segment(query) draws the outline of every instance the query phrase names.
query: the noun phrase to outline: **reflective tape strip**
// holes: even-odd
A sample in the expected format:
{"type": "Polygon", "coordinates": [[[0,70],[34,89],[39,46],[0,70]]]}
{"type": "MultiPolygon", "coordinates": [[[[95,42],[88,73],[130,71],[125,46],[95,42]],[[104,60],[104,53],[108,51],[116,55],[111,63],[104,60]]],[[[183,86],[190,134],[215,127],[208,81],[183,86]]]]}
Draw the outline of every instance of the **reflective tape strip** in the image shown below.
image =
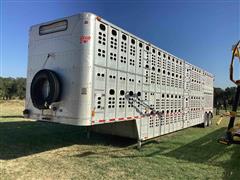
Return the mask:
{"type": "MultiPolygon", "coordinates": [[[[149,117],[150,116],[146,116],[142,115],[144,116],[131,116],[123,118],[114,118],[107,120],[101,120],[103,119],[96,121],[97,122],[101,123],[106,122],[113,122],[119,120],[121,121],[126,120],[135,120],[139,119],[140,121],[140,119],[145,117],[149,117]]],[[[170,118],[177,117],[177,116],[186,114],[188,113],[181,112],[177,112],[175,113],[176,112],[172,113],[165,114],[167,118],[170,118]]],[[[149,115],[152,117],[158,116],[158,114],[153,114],[155,115],[149,115]]],[[[164,118],[164,114],[160,117],[164,118]]],[[[91,122],[94,123],[96,122],[94,121],[91,122]]]]}

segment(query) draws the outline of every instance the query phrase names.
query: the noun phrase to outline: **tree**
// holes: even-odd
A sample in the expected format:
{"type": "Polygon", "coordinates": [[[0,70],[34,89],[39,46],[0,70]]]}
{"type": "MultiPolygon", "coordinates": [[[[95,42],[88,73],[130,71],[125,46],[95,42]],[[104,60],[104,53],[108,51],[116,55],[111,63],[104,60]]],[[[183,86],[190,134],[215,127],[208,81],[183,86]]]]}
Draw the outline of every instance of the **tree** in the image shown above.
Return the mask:
{"type": "Polygon", "coordinates": [[[20,99],[24,99],[25,98],[26,84],[26,79],[24,78],[18,78],[16,79],[17,91],[16,96],[20,98],[20,99]]]}
{"type": "Polygon", "coordinates": [[[26,83],[26,79],[24,78],[15,78],[17,79],[11,78],[6,78],[0,77],[0,98],[5,100],[9,100],[16,97],[22,99],[26,98],[25,97],[25,93],[26,89],[25,90],[26,83]]]}
{"type": "Polygon", "coordinates": [[[218,105],[223,104],[224,100],[224,90],[223,90],[220,88],[214,88],[214,106],[216,107],[218,105]]]}
{"type": "Polygon", "coordinates": [[[225,96],[228,101],[229,104],[232,104],[235,96],[236,88],[237,87],[227,87],[225,90],[225,96]]]}

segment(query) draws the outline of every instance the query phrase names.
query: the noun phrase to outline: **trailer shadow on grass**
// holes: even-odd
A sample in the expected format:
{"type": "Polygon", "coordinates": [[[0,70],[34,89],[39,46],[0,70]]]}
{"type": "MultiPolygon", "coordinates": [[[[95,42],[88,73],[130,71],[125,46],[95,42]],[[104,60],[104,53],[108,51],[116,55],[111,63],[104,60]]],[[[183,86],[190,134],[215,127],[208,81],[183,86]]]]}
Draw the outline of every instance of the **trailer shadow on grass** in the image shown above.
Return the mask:
{"type": "MultiPolygon", "coordinates": [[[[162,157],[168,157],[177,159],[193,163],[202,163],[211,166],[217,166],[221,167],[225,170],[224,179],[239,179],[240,173],[240,160],[239,145],[234,145],[228,146],[217,143],[217,139],[221,137],[225,131],[225,128],[220,128],[209,133],[204,136],[189,143],[185,143],[181,140],[177,140],[177,133],[172,140],[168,138],[166,140],[160,141],[151,141],[143,146],[142,150],[137,153],[124,155],[125,154],[118,155],[112,151],[93,153],[95,152],[89,152],[84,155],[94,158],[97,158],[103,156],[101,155],[109,156],[113,158],[153,158],[153,159],[157,158],[160,162],[162,157]],[[152,142],[156,142],[153,145],[152,142]]],[[[81,157],[80,153],[77,157],[81,157]]]]}
{"type": "Polygon", "coordinates": [[[142,150],[134,153],[134,154],[123,153],[119,154],[115,152],[120,150],[117,150],[96,152],[92,151],[88,151],[74,156],[78,157],[99,158],[103,156],[108,156],[112,158],[122,159],[127,158],[153,158],[153,159],[157,158],[161,163],[161,157],[168,157],[177,159],[193,163],[202,163],[211,166],[217,166],[221,167],[225,170],[224,179],[238,179],[240,175],[240,160],[239,145],[234,145],[228,146],[217,143],[217,139],[221,137],[225,131],[225,128],[219,128],[199,138],[189,143],[185,143],[177,139],[177,133],[172,140],[168,138],[166,140],[160,141],[154,141],[156,140],[149,141],[143,146],[142,150]]]}
{"type": "Polygon", "coordinates": [[[23,118],[23,116],[19,115],[6,115],[4,116],[0,116],[0,118],[5,118],[3,119],[7,118],[5,119],[12,118],[23,118]]]}
{"type": "Polygon", "coordinates": [[[136,141],[130,139],[114,136],[108,135],[104,135],[91,132],[91,136],[88,140],[86,128],[77,126],[66,125],[53,123],[30,121],[26,121],[22,120],[24,121],[0,122],[0,160],[6,160],[13,159],[21,157],[46,151],[56,149],[73,145],[77,144],[86,145],[109,145],[117,147],[126,147],[131,145],[135,143],[136,141]]]}
{"type": "Polygon", "coordinates": [[[223,167],[225,170],[224,179],[238,179],[240,175],[240,160],[239,145],[233,145],[229,146],[220,144],[216,140],[221,137],[225,131],[225,128],[220,128],[206,135],[190,143],[175,149],[169,152],[164,154],[165,156],[169,157],[173,157],[177,159],[183,160],[196,163],[202,163],[210,165],[223,167]]]}

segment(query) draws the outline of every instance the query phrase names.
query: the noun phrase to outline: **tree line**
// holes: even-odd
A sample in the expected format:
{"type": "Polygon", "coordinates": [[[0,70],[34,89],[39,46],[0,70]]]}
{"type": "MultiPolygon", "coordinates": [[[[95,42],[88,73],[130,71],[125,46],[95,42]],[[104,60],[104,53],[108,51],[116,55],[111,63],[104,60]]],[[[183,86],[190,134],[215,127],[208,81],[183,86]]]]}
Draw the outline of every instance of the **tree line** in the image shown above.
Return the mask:
{"type": "Polygon", "coordinates": [[[225,107],[231,106],[234,100],[237,87],[227,87],[226,89],[216,88],[214,88],[214,107],[222,107],[227,108],[225,107]]]}
{"type": "Polygon", "coordinates": [[[23,99],[25,98],[26,86],[26,78],[10,78],[12,77],[6,78],[0,77],[0,99],[5,100],[10,100],[15,98],[19,99],[23,99]]]}

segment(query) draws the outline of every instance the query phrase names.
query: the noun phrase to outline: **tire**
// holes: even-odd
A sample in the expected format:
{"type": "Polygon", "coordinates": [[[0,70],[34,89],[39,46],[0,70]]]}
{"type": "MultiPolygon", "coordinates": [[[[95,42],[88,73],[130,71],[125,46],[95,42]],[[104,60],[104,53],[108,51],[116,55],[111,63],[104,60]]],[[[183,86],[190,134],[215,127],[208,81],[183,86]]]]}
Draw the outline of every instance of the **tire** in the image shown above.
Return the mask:
{"type": "Polygon", "coordinates": [[[211,112],[209,112],[208,115],[208,126],[211,126],[212,124],[212,120],[213,116],[211,112]]]}
{"type": "Polygon", "coordinates": [[[208,126],[208,113],[205,112],[204,117],[204,122],[202,123],[202,127],[205,128],[208,126]]]}
{"type": "Polygon", "coordinates": [[[49,104],[50,106],[53,102],[57,102],[60,101],[61,89],[61,85],[60,80],[58,76],[54,71],[46,69],[44,69],[39,71],[38,71],[33,78],[33,79],[31,83],[30,93],[33,105],[37,108],[40,109],[49,109],[49,104]],[[46,83],[48,83],[48,89],[47,87],[48,93],[47,91],[47,96],[44,95],[43,91],[46,83]]]}

